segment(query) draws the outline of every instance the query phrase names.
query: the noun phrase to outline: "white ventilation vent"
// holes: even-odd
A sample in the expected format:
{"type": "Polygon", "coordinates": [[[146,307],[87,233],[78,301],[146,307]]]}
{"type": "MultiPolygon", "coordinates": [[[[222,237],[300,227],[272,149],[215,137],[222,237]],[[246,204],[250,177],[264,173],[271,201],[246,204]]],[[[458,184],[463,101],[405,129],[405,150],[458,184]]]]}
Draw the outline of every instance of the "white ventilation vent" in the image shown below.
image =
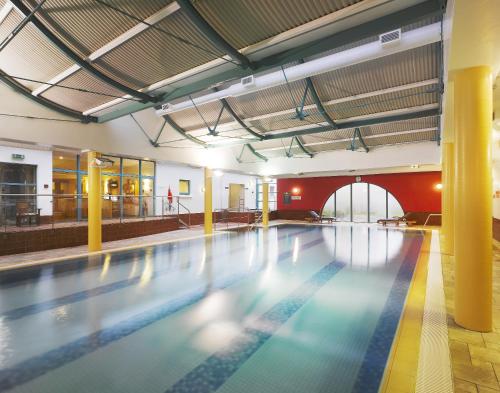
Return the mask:
{"type": "Polygon", "coordinates": [[[161,109],[161,110],[166,111],[171,107],[171,104],[169,103],[164,103],[166,104],[162,104],[161,109]]]}
{"type": "Polygon", "coordinates": [[[241,83],[242,87],[247,88],[249,88],[255,86],[255,80],[253,75],[251,75],[241,79],[241,83]]]}
{"type": "Polygon", "coordinates": [[[401,29],[397,29],[380,35],[379,37],[379,41],[382,47],[395,45],[401,41],[401,29]]]}

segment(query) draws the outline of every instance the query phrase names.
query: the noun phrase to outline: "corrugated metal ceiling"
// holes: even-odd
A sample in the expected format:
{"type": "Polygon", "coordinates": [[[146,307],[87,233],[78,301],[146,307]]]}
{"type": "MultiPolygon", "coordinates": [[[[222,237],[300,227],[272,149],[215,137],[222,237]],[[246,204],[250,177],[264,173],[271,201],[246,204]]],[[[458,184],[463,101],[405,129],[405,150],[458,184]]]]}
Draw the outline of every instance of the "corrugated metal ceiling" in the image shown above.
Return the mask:
{"type": "Polygon", "coordinates": [[[131,39],[122,45],[103,56],[96,61],[96,65],[103,71],[109,70],[115,75],[117,79],[125,83],[131,83],[139,87],[143,87],[173,76],[210,61],[224,54],[219,50],[198,31],[183,11],[179,10],[156,24],[158,28],[196,45],[197,47],[180,41],[159,30],[151,28],[131,39]]]}
{"type": "MultiPolygon", "coordinates": [[[[235,112],[240,116],[245,118],[263,115],[289,109],[299,105],[305,90],[306,84],[304,80],[293,82],[257,92],[237,97],[229,97],[227,100],[235,112]]],[[[308,94],[306,98],[306,105],[313,104],[312,100],[308,94]]]]}
{"type": "Polygon", "coordinates": [[[290,128],[297,127],[305,126],[309,126],[313,127],[319,125],[316,123],[321,123],[325,121],[322,115],[320,115],[318,111],[314,109],[305,111],[308,115],[302,120],[298,119],[294,113],[281,115],[267,118],[259,120],[254,120],[250,122],[251,124],[262,132],[265,132],[290,128]]]}
{"type": "MultiPolygon", "coordinates": [[[[95,51],[123,33],[135,26],[139,22],[92,0],[48,0],[37,14],[47,27],[68,45],[84,57],[95,51]]],[[[145,19],[173,1],[171,0],[106,0],[107,3],[140,19],[145,19]]],[[[32,9],[36,4],[36,0],[30,0],[32,9]]]]}
{"type": "Polygon", "coordinates": [[[371,97],[326,106],[327,113],[334,119],[341,119],[389,111],[411,107],[415,107],[434,103],[438,103],[439,96],[436,90],[437,86],[425,86],[371,97]]]}
{"type": "MultiPolygon", "coordinates": [[[[139,89],[206,63],[223,55],[220,51],[199,32],[181,9],[157,23],[159,29],[149,28],[103,56],[93,63],[98,69],[125,85],[139,89]],[[191,43],[181,42],[172,34],[191,43]]],[[[193,0],[195,6],[213,27],[217,30],[235,47],[241,48],[263,40],[332,12],[356,3],[361,0],[310,0],[305,7],[303,0],[193,0]]],[[[439,77],[440,44],[434,44],[313,77],[313,82],[323,102],[432,79],[439,77]]],[[[124,32],[135,26],[138,22],[92,0],[47,0],[38,16],[52,31],[84,58],[124,32]]],[[[326,120],[314,109],[305,110],[310,115],[304,120],[295,119],[293,109],[300,105],[306,84],[303,80],[246,95],[226,99],[240,118],[265,117],[246,121],[253,130],[264,133],[270,131],[305,126],[313,126],[326,120]],[[289,111],[285,114],[271,115],[281,111],[289,111]]],[[[0,55],[0,68],[10,74],[47,81],[71,66],[72,62],[32,26],[28,24],[0,55]]],[[[439,102],[439,93],[434,85],[405,90],[326,106],[329,115],[336,120],[439,102]]],[[[219,136],[207,136],[206,123],[213,127],[222,106],[218,101],[173,114],[172,118],[187,131],[203,129],[194,134],[209,142],[234,140],[249,134],[236,123],[231,129],[224,128],[219,136]]],[[[55,87],[43,92],[43,97],[76,110],[84,111],[110,101],[115,98],[96,94],[79,92],[55,87]]],[[[110,4],[144,20],[173,1],[171,0],[105,0],[110,4]]],[[[437,127],[437,117],[364,127],[361,132],[366,136],[437,127]]],[[[99,80],[83,69],[62,81],[60,85],[81,88],[119,97],[124,93],[99,80]]],[[[435,130],[417,133],[369,138],[369,145],[389,144],[436,139],[435,130]]],[[[337,130],[303,137],[306,143],[346,138],[352,137],[352,130],[337,130]]],[[[0,41],[23,19],[12,11],[0,26],[0,41]]],[[[319,151],[330,145],[345,148],[351,142],[340,142],[310,147],[319,151]]],[[[226,110],[222,112],[221,123],[235,122],[226,110]]],[[[402,28],[406,30],[432,23],[436,20],[428,20],[402,28]]],[[[336,51],[378,39],[372,38],[337,49],[336,51]]],[[[40,84],[19,81],[33,90],[40,84]]],[[[305,105],[314,105],[309,93],[305,99],[305,105]]],[[[26,0],[34,8],[36,0],[26,0]]],[[[260,142],[257,147],[266,146],[267,142],[260,142]]]]}
{"type": "MultiPolygon", "coordinates": [[[[57,87],[53,87],[44,92],[42,96],[62,105],[72,108],[79,111],[84,111],[112,100],[113,98],[102,95],[76,91],[57,87]]],[[[80,70],[58,84],[65,86],[78,88],[119,97],[124,94],[120,91],[103,83],[91,74],[84,70],[80,70]]]]}
{"type": "Polygon", "coordinates": [[[439,74],[439,44],[432,44],[381,58],[340,69],[314,77],[313,79],[320,98],[324,101],[375,91],[436,78],[439,74]]]}
{"type": "MultiPolygon", "coordinates": [[[[71,61],[56,47],[52,44],[43,36],[32,25],[28,24],[0,53],[0,69],[11,75],[36,80],[47,81],[71,65],[71,61]]],[[[0,25],[0,42],[11,33],[11,32],[23,19],[20,14],[13,9],[0,25]]],[[[37,88],[41,84],[20,80],[17,81],[31,89],[37,88]]]]}
{"type": "Polygon", "coordinates": [[[362,0],[310,0],[305,3],[303,0],[255,0],[251,1],[231,0],[195,0],[194,5],[207,21],[234,47],[239,49],[274,36],[280,33],[361,1],[362,0]]]}

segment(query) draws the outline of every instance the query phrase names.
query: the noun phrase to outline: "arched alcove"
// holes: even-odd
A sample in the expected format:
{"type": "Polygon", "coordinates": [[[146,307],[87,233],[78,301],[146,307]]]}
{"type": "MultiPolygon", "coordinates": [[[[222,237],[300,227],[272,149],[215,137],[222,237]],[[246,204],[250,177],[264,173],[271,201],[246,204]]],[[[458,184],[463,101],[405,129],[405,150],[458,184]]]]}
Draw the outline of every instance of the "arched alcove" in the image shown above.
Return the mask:
{"type": "Polygon", "coordinates": [[[359,222],[375,222],[379,219],[405,215],[399,202],[392,194],[382,187],[373,184],[362,182],[358,182],[349,184],[336,190],[327,200],[322,209],[323,216],[332,216],[336,217],[338,221],[359,222]]]}

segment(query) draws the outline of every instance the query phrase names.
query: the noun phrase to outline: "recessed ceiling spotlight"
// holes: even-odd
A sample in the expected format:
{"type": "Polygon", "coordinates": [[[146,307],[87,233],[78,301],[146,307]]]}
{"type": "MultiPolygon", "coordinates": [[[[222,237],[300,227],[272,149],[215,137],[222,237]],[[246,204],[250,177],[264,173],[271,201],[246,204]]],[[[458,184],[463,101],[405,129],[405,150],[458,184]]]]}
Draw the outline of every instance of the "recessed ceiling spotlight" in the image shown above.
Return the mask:
{"type": "Polygon", "coordinates": [[[410,166],[412,169],[416,169],[419,168],[419,165],[415,164],[414,164],[410,166]]]}

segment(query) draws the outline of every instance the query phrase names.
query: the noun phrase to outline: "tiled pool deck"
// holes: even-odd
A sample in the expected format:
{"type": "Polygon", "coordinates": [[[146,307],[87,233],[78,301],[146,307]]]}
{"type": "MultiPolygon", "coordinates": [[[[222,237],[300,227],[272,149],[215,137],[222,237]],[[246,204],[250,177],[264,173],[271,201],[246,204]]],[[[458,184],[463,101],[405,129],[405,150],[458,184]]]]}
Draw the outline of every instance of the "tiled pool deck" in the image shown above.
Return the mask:
{"type": "Polygon", "coordinates": [[[455,389],[455,393],[489,393],[500,392],[500,243],[495,242],[494,247],[493,288],[493,319],[494,327],[492,333],[483,333],[473,332],[462,328],[455,324],[453,317],[454,300],[453,295],[453,259],[449,256],[442,256],[444,285],[448,318],[449,341],[455,389]]]}

